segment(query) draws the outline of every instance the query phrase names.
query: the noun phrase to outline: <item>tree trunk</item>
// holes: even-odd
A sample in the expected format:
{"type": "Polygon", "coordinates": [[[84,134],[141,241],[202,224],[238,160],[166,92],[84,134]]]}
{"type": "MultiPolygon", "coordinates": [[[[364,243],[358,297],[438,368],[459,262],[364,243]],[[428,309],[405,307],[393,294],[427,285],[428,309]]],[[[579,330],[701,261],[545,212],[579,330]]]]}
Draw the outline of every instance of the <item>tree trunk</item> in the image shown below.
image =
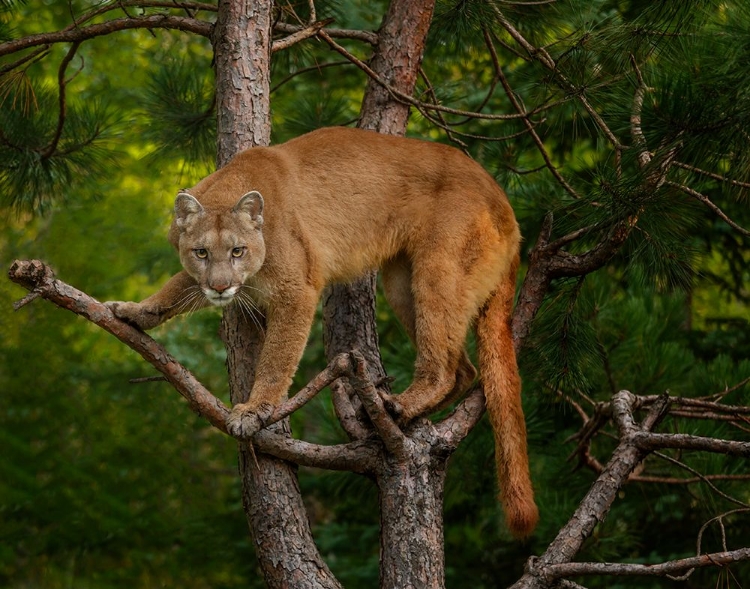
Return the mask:
{"type": "Polygon", "coordinates": [[[434,454],[434,430],[429,426],[421,426],[407,439],[405,455],[401,457],[386,456],[377,475],[381,515],[381,554],[380,587],[384,589],[410,588],[443,589],[445,582],[444,571],[443,494],[447,463],[447,457],[434,454]]]}
{"type": "MultiPolygon", "coordinates": [[[[333,285],[327,289],[324,299],[324,336],[327,356],[329,360],[340,354],[357,348],[365,356],[372,381],[377,382],[386,375],[380,355],[375,318],[375,298],[376,276],[374,271],[348,285],[333,285]]],[[[378,45],[371,61],[371,67],[381,78],[398,90],[409,95],[413,92],[422,59],[426,37],[434,7],[434,0],[393,0],[380,28],[378,45]]],[[[371,78],[367,86],[360,114],[359,127],[376,131],[381,133],[401,136],[405,134],[409,111],[409,105],[395,101],[389,91],[371,78]]]]}
{"type": "MultiPolygon", "coordinates": [[[[240,150],[270,144],[270,68],[272,33],[272,0],[221,0],[214,37],[217,101],[217,166],[222,167],[240,150]]],[[[255,454],[250,443],[240,443],[239,448],[239,467],[242,484],[243,504],[254,540],[258,559],[268,588],[339,589],[340,585],[332,575],[317,551],[297,481],[296,466],[264,454],[255,454]]],[[[262,341],[262,335],[250,321],[245,321],[235,306],[229,306],[225,312],[222,324],[222,337],[226,345],[231,401],[235,403],[246,401],[253,384],[255,360],[262,341]]],[[[288,424],[272,425],[271,430],[289,435],[288,424]]]]}
{"type": "MultiPolygon", "coordinates": [[[[379,490],[381,517],[381,542],[380,585],[382,589],[413,588],[443,588],[444,584],[443,493],[447,456],[434,456],[434,430],[427,424],[413,429],[406,443],[406,451],[399,457],[385,455],[376,479],[379,490]]],[[[379,32],[379,42],[370,65],[379,77],[401,92],[411,95],[415,87],[434,7],[434,0],[392,0],[379,32]]],[[[376,274],[372,273],[350,285],[338,285],[329,289],[324,304],[325,331],[328,357],[356,348],[363,352],[370,366],[370,374],[374,381],[385,374],[379,353],[375,320],[375,296],[376,274]],[[343,315],[347,320],[344,325],[335,320],[343,315]]],[[[390,91],[371,79],[363,99],[359,127],[394,135],[404,135],[409,114],[409,105],[394,100],[390,91]]]]}

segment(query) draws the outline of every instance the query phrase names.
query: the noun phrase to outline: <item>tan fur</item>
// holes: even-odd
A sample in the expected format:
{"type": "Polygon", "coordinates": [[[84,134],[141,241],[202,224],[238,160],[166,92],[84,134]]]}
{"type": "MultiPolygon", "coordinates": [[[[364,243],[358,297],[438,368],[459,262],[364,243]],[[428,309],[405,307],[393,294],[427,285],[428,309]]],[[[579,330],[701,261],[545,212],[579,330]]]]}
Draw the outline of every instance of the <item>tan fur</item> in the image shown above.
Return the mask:
{"type": "Polygon", "coordinates": [[[210,304],[254,304],[266,315],[266,336],[249,402],[235,406],[227,423],[230,433],[247,436],[259,427],[258,417],[285,398],[306,343],[319,297],[326,283],[351,280],[369,269],[381,268],[386,297],[418,348],[413,384],[393,399],[403,421],[425,414],[461,396],[477,374],[463,349],[467,330],[476,319],[480,364],[489,414],[496,436],[496,452],[501,494],[509,527],[518,537],[530,534],[538,518],[530,483],[520,386],[509,325],[521,235],[505,194],[478,164],[455,149],[443,145],[346,128],[321,129],[275,147],[249,149],[178,197],[169,239],[178,250],[184,269],[158,292],[140,303],[109,303],[117,315],[147,330],[179,313],[210,304]]]}

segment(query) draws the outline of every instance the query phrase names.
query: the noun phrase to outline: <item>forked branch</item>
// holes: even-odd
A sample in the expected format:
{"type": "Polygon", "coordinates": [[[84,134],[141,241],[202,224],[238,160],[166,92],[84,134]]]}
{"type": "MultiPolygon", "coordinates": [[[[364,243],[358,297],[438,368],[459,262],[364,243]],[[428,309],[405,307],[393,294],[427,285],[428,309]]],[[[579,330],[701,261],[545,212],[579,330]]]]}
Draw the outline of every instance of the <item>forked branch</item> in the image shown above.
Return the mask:
{"type": "MultiPolygon", "coordinates": [[[[643,399],[623,390],[614,395],[609,409],[620,433],[620,441],[611,458],[567,524],[562,529],[543,555],[529,562],[527,572],[513,587],[517,589],[546,589],[565,577],[583,575],[624,575],[637,576],[654,575],[665,576],[683,573],[695,567],[710,566],[721,566],[744,560],[750,560],[750,547],[710,554],[699,554],[695,557],[650,565],[622,563],[580,563],[572,562],[597,524],[605,518],[621,488],[636,470],[646,456],[659,443],[667,442],[668,434],[655,434],[652,430],[667,413],[671,404],[670,400],[665,394],[651,399],[652,403],[646,416],[640,424],[636,422],[634,415],[636,408],[643,406],[643,399]],[[643,443],[645,439],[653,440],[654,445],[643,443]]],[[[712,449],[690,439],[688,447],[699,449],[712,449]]]]}

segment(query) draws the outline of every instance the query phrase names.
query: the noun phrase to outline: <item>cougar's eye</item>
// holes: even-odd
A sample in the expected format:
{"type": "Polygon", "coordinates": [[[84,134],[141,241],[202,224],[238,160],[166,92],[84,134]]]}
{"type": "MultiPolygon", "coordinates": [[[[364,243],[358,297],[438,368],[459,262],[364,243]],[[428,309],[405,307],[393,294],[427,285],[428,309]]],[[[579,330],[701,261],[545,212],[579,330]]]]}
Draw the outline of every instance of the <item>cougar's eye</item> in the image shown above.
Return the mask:
{"type": "Polygon", "coordinates": [[[232,249],[231,254],[233,258],[239,258],[243,256],[246,248],[242,247],[236,247],[232,249]]]}
{"type": "Polygon", "coordinates": [[[206,249],[204,248],[197,248],[193,250],[196,257],[200,259],[205,259],[208,257],[208,253],[206,249]]]}

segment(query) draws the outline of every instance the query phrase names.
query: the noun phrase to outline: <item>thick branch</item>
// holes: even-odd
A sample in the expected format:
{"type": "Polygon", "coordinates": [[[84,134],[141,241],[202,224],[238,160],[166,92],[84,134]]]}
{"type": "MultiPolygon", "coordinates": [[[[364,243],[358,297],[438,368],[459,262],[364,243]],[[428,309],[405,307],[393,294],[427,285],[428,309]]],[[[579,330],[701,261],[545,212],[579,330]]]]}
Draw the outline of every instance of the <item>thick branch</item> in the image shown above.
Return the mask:
{"type": "Polygon", "coordinates": [[[150,336],[116,318],[108,307],[79,290],[55,278],[51,269],[38,260],[30,261],[15,261],[8,272],[11,280],[55,304],[87,319],[113,335],[137,352],[161,373],[189,403],[192,410],[207,419],[213,426],[226,433],[224,422],[229,412],[226,406],[200,383],[195,377],[150,336]]]}
{"type": "Polygon", "coordinates": [[[750,442],[734,441],[683,434],[665,434],[645,432],[634,432],[629,438],[631,442],[643,450],[650,451],[666,448],[704,451],[742,457],[750,457],[750,442]]]}
{"type": "Polygon", "coordinates": [[[485,409],[485,399],[482,387],[478,384],[470,389],[462,400],[451,414],[435,425],[436,432],[442,443],[438,450],[452,452],[471,431],[483,416],[485,409]]]}
{"type": "Polygon", "coordinates": [[[257,433],[253,439],[253,443],[260,451],[290,462],[305,466],[366,474],[373,473],[381,456],[380,444],[374,440],[362,441],[357,441],[346,444],[327,446],[310,443],[283,435],[264,429],[257,433]]]}
{"type": "Polygon", "coordinates": [[[351,357],[354,364],[354,372],[350,377],[350,381],[375,429],[384,443],[388,451],[401,460],[405,457],[404,452],[405,437],[402,432],[385,409],[383,401],[374,385],[369,377],[366,362],[363,355],[358,352],[352,352],[351,357]]]}
{"type": "Polygon", "coordinates": [[[566,563],[551,565],[545,570],[545,576],[549,581],[556,578],[585,575],[645,576],[663,576],[680,574],[695,568],[711,566],[723,566],[750,559],[750,548],[742,548],[737,550],[707,554],[655,564],[603,563],[584,562],[580,563],[566,563]]]}

